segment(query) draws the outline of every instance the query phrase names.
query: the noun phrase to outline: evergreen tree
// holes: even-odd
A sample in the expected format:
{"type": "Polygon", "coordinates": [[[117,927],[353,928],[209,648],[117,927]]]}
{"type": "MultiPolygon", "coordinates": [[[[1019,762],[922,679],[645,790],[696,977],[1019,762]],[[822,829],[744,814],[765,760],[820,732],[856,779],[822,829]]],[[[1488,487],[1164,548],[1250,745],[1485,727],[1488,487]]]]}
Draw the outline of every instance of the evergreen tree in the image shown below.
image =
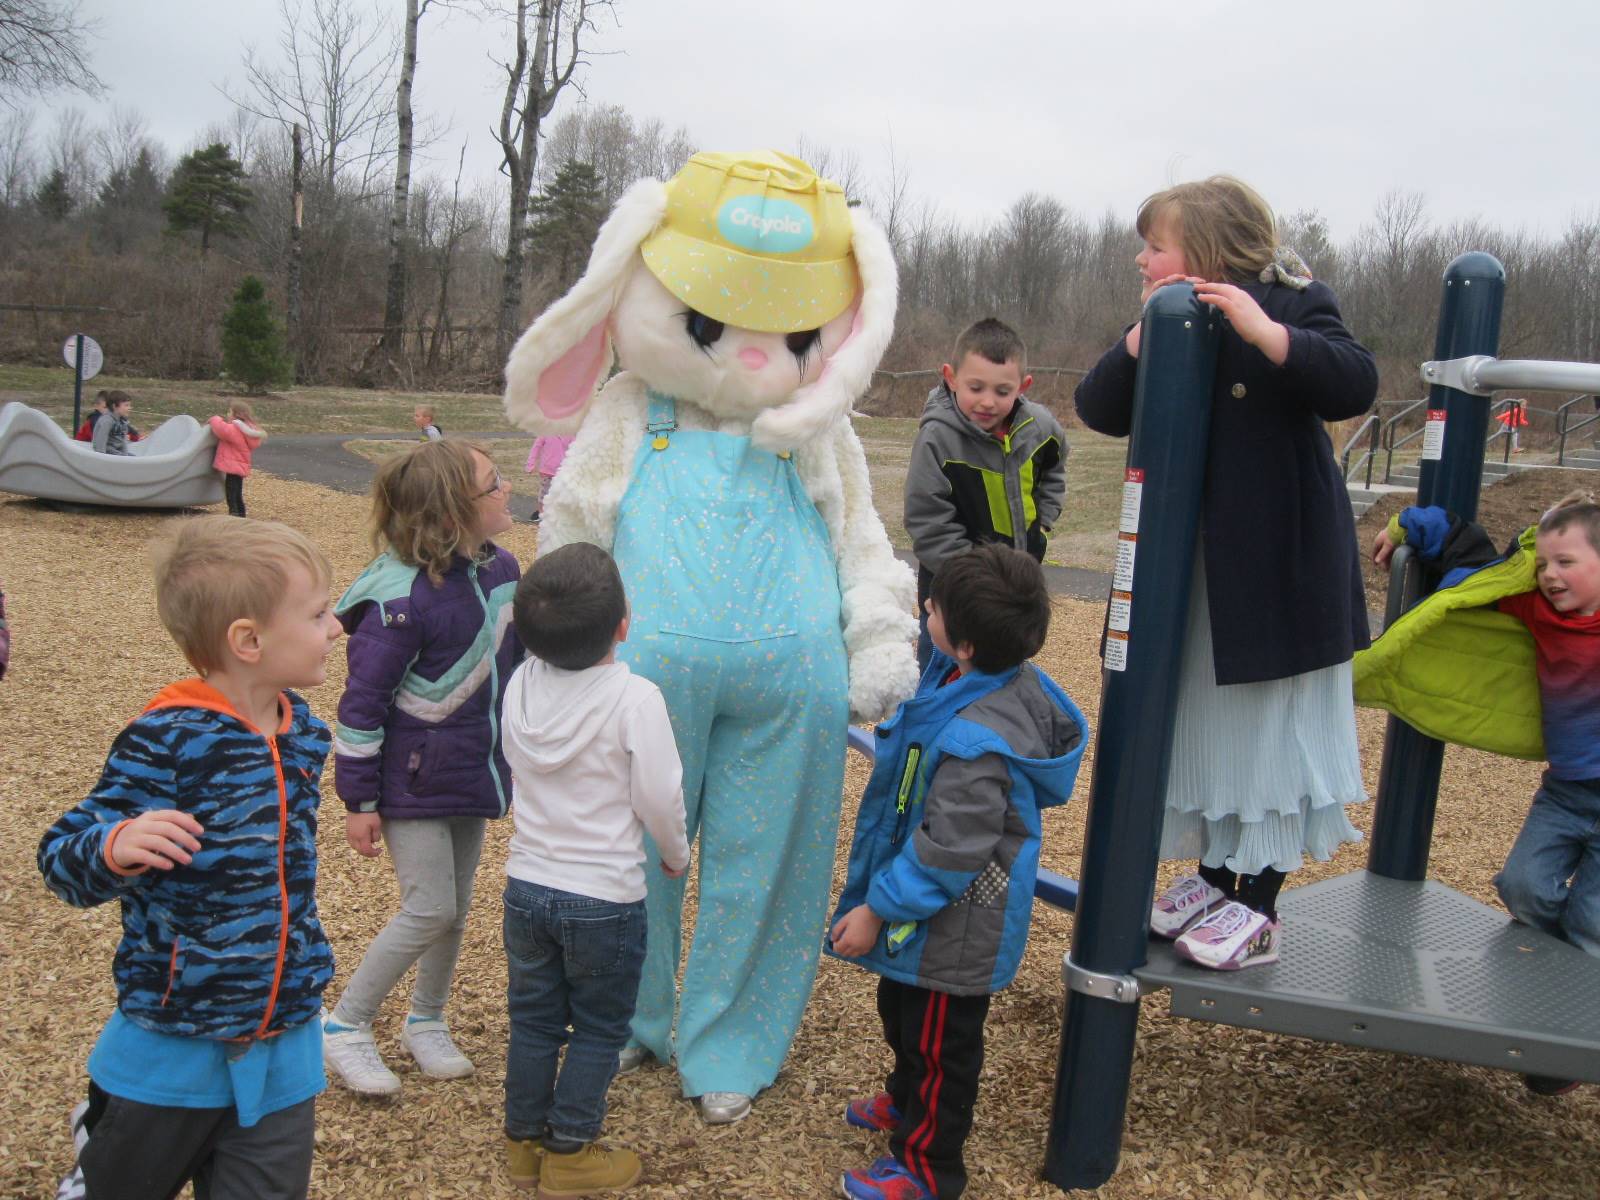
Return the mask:
{"type": "Polygon", "coordinates": [[[592,163],[570,161],[562,166],[554,179],[541,195],[532,199],[529,206],[530,225],[528,235],[535,260],[555,267],[558,290],[564,292],[576,279],[590,251],[606,212],[603,190],[592,163]]]}
{"type": "Polygon", "coordinates": [[[48,219],[58,222],[63,221],[71,212],[73,205],[73,199],[65,171],[58,168],[53,170],[39,188],[34,197],[36,207],[48,219]]]}
{"type": "Polygon", "coordinates": [[[242,165],[230,155],[226,143],[214,143],[181,158],[171,180],[168,198],[163,206],[170,230],[176,232],[197,229],[201,231],[201,255],[206,255],[212,233],[236,237],[246,229],[244,215],[252,201],[251,191],[245,183],[242,165]]]}
{"type": "Polygon", "coordinates": [[[263,391],[268,384],[288,382],[291,366],[285,350],[282,330],[273,315],[262,282],[254,276],[246,276],[235,294],[232,306],[224,317],[221,340],[224,369],[229,376],[243,383],[252,392],[263,391]]]}
{"type": "Polygon", "coordinates": [[[98,235],[113,252],[121,254],[131,248],[137,241],[158,231],[162,222],[163,187],[148,147],[142,147],[130,167],[114,169],[98,190],[95,209],[95,224],[98,235]]]}

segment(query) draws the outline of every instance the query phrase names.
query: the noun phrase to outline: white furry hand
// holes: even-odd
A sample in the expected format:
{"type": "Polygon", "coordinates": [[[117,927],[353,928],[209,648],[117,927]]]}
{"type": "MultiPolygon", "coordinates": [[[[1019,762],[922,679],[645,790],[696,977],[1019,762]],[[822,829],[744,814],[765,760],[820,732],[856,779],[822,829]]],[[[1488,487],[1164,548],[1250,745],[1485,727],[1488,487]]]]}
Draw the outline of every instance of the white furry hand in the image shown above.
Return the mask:
{"type": "Polygon", "coordinates": [[[909,641],[899,640],[869,645],[849,656],[849,694],[851,721],[859,723],[873,723],[884,719],[891,714],[899,703],[913,694],[919,678],[913,644],[909,641]]]}

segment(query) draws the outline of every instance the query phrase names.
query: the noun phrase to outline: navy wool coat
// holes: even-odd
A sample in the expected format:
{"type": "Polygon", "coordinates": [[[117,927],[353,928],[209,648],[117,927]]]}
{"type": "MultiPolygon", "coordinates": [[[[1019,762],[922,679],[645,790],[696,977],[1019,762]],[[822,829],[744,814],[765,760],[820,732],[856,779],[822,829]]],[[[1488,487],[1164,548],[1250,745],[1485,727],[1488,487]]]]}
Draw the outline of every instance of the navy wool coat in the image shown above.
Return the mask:
{"type": "MultiPolygon", "coordinates": [[[[1217,684],[1234,684],[1284,678],[1344,662],[1370,642],[1352,508],[1323,423],[1365,414],[1376,398],[1377,372],[1374,357],[1344,326],[1333,291],[1317,281],[1301,292],[1283,284],[1241,284],[1291,336],[1287,360],[1278,367],[1224,323],[1212,399],[1213,406],[1202,503],[1202,539],[1217,684]]],[[[1137,365],[1120,337],[1076,388],[1075,407],[1086,426],[1111,436],[1130,433],[1137,365]]]]}

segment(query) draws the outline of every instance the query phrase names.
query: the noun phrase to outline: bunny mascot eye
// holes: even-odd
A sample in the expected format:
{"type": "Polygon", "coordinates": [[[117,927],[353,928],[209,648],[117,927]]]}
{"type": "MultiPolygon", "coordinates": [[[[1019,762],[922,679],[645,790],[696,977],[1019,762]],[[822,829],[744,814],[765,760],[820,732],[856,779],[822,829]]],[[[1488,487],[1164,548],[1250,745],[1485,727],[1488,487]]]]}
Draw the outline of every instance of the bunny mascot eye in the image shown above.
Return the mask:
{"type": "Polygon", "coordinates": [[[866,460],[848,417],[890,339],[897,292],[892,252],[878,227],[800,159],[765,150],[749,154],[697,153],[670,182],[642,181],[627,191],[599,233],[584,277],[525,332],[507,361],[505,407],[511,420],[537,433],[577,432],[542,511],[540,553],[570,541],[591,541],[614,554],[633,613],[617,659],[659,686],[674,724],[690,827],[701,833],[699,918],[680,998],[673,987],[681,936],[682,883],[648,872],[649,947],[633,1028],[636,1041],[680,1071],[685,1096],[699,1096],[707,1120],[732,1120],[774,1079],[795,1034],[814,977],[831,881],[848,719],[880,720],[916,688],[914,577],[895,557],[872,503],[866,460]]]}

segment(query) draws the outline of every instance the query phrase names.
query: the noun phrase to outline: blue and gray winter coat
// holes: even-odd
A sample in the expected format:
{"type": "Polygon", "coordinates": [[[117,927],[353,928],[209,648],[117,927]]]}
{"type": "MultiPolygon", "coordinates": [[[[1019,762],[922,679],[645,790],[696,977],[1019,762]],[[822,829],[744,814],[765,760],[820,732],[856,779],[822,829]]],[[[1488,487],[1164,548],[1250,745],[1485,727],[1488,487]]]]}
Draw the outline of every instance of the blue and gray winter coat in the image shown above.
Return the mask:
{"type": "Polygon", "coordinates": [[[1079,709],[1056,683],[1028,663],[995,675],[973,672],[940,686],[955,664],[936,651],[916,694],[877,729],[876,763],[861,802],[843,890],[832,924],[863,902],[886,922],[873,949],[855,961],[869,970],[904,983],[958,995],[990,994],[1008,985],[1019,966],[1028,935],[1040,848],[1041,810],[1069,799],[1087,738],[1087,725],[1079,709]]]}
{"type": "Polygon", "coordinates": [[[38,865],[50,890],[74,906],[90,907],[115,898],[122,902],[122,934],[112,969],[121,1013],[140,1026],[164,1034],[230,1040],[268,1037],[315,1019],[333,968],[332,954],[318,917],[315,894],[318,785],[330,742],[329,730],[293,692],[280,697],[281,725],[268,734],[247,723],[215,688],[197,679],[168,686],[115,740],[94,791],[47,830],[38,849],[38,865]],[[203,828],[199,850],[188,864],[130,874],[110,865],[110,844],[130,819],[150,809],[174,809],[192,815],[203,828]]]}

